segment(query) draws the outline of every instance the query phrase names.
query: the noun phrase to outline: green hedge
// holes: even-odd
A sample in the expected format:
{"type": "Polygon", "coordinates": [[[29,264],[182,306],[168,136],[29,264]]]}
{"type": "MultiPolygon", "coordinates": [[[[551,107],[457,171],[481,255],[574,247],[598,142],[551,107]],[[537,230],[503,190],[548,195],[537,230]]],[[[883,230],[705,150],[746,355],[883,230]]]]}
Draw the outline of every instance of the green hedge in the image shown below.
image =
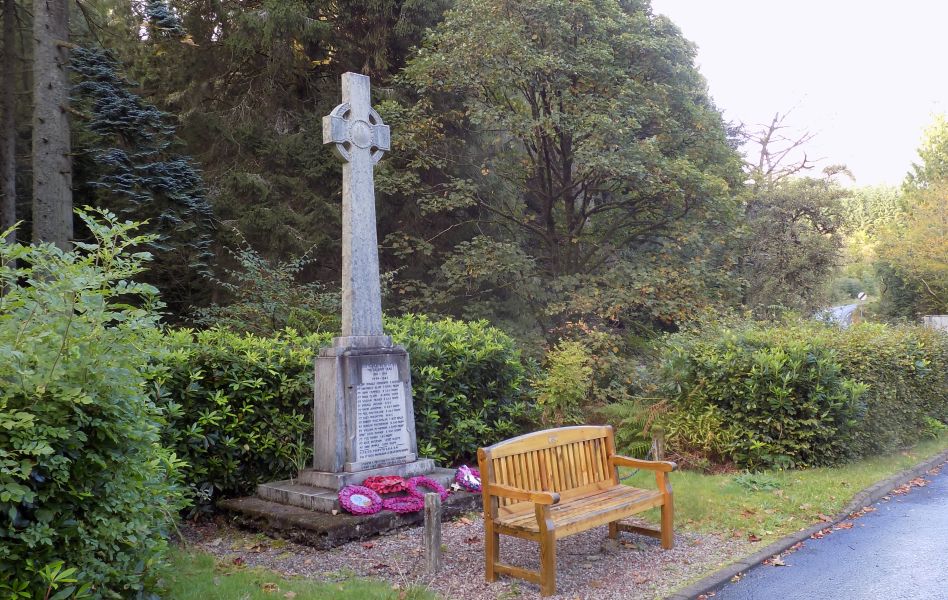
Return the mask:
{"type": "MultiPolygon", "coordinates": [[[[288,330],[268,338],[214,329],[200,332],[181,330],[167,334],[168,356],[154,382],[154,392],[160,403],[168,407],[172,417],[165,439],[191,465],[188,479],[206,501],[211,496],[249,493],[260,482],[293,476],[299,467],[309,463],[312,432],[313,362],[319,347],[330,344],[330,334],[302,336],[288,330]]],[[[516,435],[531,420],[520,390],[526,372],[512,338],[483,322],[466,323],[449,319],[436,321],[418,315],[386,319],[386,331],[410,352],[417,437],[420,454],[448,464],[472,460],[478,446],[516,435]]]]}
{"type": "Polygon", "coordinates": [[[66,254],[51,245],[32,247],[0,244],[0,287],[7,290],[0,298],[0,598],[49,598],[49,579],[54,573],[78,583],[61,583],[56,599],[86,590],[98,598],[150,597],[160,581],[168,531],[186,501],[178,480],[179,461],[158,443],[163,414],[146,395],[146,374],[156,348],[147,341],[157,332],[157,312],[128,305],[154,307],[156,289],[128,281],[141,270],[142,256],[127,251],[147,240],[128,237],[134,226],[115,222],[113,215],[104,214],[105,224],[84,217],[99,242],[80,245],[81,251],[66,254]],[[19,271],[9,267],[12,259],[19,260],[19,271]]]}
{"type": "Polygon", "coordinates": [[[842,460],[887,452],[914,443],[931,430],[933,421],[948,422],[948,340],[945,335],[915,327],[862,324],[846,330],[811,322],[793,322],[775,325],[746,323],[672,335],[662,344],[662,381],[673,410],[665,417],[670,445],[680,444],[687,451],[720,456],[746,468],[789,467],[835,464],[842,460]],[[703,422],[699,415],[715,414],[724,427],[714,435],[690,430],[692,424],[703,422]],[[695,439],[705,440],[696,448],[695,439]]]}
{"type": "Polygon", "coordinates": [[[250,493],[258,483],[290,475],[310,456],[312,440],[312,402],[314,349],[329,341],[330,335],[302,337],[290,330],[269,338],[233,333],[222,328],[202,331],[182,330],[168,332],[161,341],[168,349],[153,381],[153,393],[157,402],[167,408],[169,422],[163,436],[166,444],[173,448],[189,465],[186,479],[195,490],[200,503],[205,503],[220,494],[250,493]]]}
{"type": "Polygon", "coordinates": [[[851,435],[852,450],[856,457],[886,453],[911,445],[931,431],[930,418],[948,424],[948,334],[915,326],[892,326],[874,323],[862,323],[845,330],[826,328],[820,330],[820,338],[833,349],[845,375],[867,385],[867,391],[859,400],[859,418],[851,435]]]}
{"type": "Polygon", "coordinates": [[[424,316],[409,316],[386,319],[386,329],[396,343],[404,346],[410,352],[416,429],[420,454],[449,465],[474,462],[477,448],[517,435],[535,422],[535,413],[524,392],[526,373],[519,349],[512,337],[483,321],[465,322],[452,319],[432,320],[424,316]]]}

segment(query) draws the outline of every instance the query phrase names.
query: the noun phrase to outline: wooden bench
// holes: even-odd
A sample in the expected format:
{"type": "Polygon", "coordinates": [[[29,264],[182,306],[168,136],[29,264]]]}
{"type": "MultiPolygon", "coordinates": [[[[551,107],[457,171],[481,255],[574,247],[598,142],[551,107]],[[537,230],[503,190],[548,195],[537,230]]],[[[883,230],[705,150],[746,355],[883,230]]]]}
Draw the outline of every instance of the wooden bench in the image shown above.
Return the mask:
{"type": "Polygon", "coordinates": [[[673,546],[673,503],[672,490],[666,474],[677,468],[673,462],[639,460],[617,455],[615,451],[614,432],[612,426],[578,426],[546,430],[520,436],[477,451],[482,482],[485,531],[486,581],[495,581],[498,574],[505,574],[539,584],[542,596],[555,594],[556,539],[607,524],[609,537],[616,538],[620,530],[640,533],[661,539],[662,548],[669,549],[673,546]],[[536,572],[503,563],[499,560],[499,534],[518,537],[539,542],[540,570],[536,572]],[[657,490],[645,490],[622,485],[618,478],[618,466],[652,470],[656,476],[657,490]],[[661,507],[661,530],[656,530],[617,522],[621,519],[654,507],[661,507]]]}

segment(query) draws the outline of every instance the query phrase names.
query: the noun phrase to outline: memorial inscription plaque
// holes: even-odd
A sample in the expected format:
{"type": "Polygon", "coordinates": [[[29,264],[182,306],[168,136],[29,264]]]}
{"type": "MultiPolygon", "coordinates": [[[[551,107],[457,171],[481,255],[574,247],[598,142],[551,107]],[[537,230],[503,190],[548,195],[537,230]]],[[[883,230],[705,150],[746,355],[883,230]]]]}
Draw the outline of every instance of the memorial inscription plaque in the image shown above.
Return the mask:
{"type": "Polygon", "coordinates": [[[398,366],[392,363],[370,363],[361,365],[361,383],[356,386],[357,438],[357,461],[370,468],[376,464],[394,459],[405,459],[411,454],[407,421],[405,383],[399,379],[398,366]]]}

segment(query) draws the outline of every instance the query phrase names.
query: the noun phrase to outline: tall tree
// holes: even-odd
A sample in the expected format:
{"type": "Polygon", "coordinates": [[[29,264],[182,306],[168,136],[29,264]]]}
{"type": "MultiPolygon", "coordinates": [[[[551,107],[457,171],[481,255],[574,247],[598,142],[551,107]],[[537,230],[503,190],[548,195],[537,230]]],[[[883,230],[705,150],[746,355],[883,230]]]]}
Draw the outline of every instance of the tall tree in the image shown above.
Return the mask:
{"type": "Polygon", "coordinates": [[[207,287],[202,275],[208,274],[215,223],[201,173],[190,158],[179,153],[172,118],[130,91],[135,85],[125,78],[119,65],[110,54],[99,48],[76,47],[72,52],[71,69],[77,76],[72,95],[74,113],[82,115],[74,129],[73,142],[77,157],[74,166],[75,191],[84,201],[115,211],[137,221],[148,221],[144,229],[159,236],[151,245],[154,261],[147,278],[161,290],[163,299],[175,313],[183,313],[195,300],[194,295],[207,287]]]}
{"type": "MultiPolygon", "coordinates": [[[[2,79],[4,83],[2,93],[2,117],[0,117],[0,231],[8,230],[16,221],[16,154],[15,87],[16,73],[16,4],[15,0],[4,0],[3,9],[3,50],[2,79]]],[[[12,230],[6,241],[11,244],[16,242],[16,233],[12,230]]]]}
{"type": "Polygon", "coordinates": [[[923,134],[922,141],[917,151],[921,162],[913,162],[911,171],[906,176],[903,187],[907,191],[923,188],[933,184],[948,181],[948,120],[945,115],[941,114],[935,117],[933,123],[926,128],[923,134]]]}
{"type": "MultiPolygon", "coordinates": [[[[708,97],[704,80],[693,65],[694,48],[666,18],[653,15],[648,1],[586,0],[489,0],[457,3],[406,69],[406,79],[440,121],[445,135],[428,151],[444,159],[440,174],[424,176],[435,185],[423,200],[427,213],[438,207],[451,212],[468,236],[447,249],[442,264],[425,276],[434,283],[423,289],[443,293],[447,302],[468,312],[480,306],[482,317],[503,312],[548,333],[568,318],[564,300],[592,299],[584,292],[599,287],[600,297],[636,287],[614,273],[645,274],[643,258],[660,254],[663,246],[691,233],[718,208],[730,202],[729,191],[742,180],[737,156],[728,145],[722,119],[708,97]]],[[[615,306],[637,304],[630,291],[615,306]]],[[[621,310],[611,321],[622,322],[625,316],[621,310]]]]}
{"type": "Polygon", "coordinates": [[[880,237],[876,268],[881,280],[879,311],[885,316],[913,318],[928,314],[943,314],[948,311],[948,120],[940,114],[925,132],[918,150],[920,162],[914,164],[904,183],[902,201],[898,217],[889,224],[880,237]]]}
{"type": "Polygon", "coordinates": [[[51,242],[67,250],[73,237],[72,193],[72,171],[70,151],[70,128],[68,116],[69,90],[68,52],[69,48],[69,4],[67,0],[33,0],[33,112],[32,135],[33,183],[33,241],[51,242]]]}
{"type": "Polygon", "coordinates": [[[825,299],[822,295],[828,280],[839,263],[843,237],[843,200],[850,193],[828,177],[820,179],[810,178],[787,178],[775,184],[772,188],[759,190],[748,202],[746,208],[748,234],[745,240],[743,274],[747,282],[745,304],[761,316],[770,316],[787,308],[810,312],[820,307],[825,299]]]}

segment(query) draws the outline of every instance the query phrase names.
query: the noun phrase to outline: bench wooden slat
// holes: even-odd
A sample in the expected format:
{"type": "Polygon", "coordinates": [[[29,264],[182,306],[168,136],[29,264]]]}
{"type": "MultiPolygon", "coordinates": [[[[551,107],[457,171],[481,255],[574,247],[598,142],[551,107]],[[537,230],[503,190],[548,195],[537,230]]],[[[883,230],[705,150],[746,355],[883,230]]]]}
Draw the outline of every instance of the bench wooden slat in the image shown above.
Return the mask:
{"type": "Polygon", "coordinates": [[[516,454],[560,446],[570,443],[600,438],[605,438],[611,434],[612,426],[576,426],[574,427],[566,427],[527,434],[501,442],[492,446],[491,456],[496,459],[512,454],[516,454]],[[550,437],[555,438],[553,442],[548,441],[550,437]]]}

